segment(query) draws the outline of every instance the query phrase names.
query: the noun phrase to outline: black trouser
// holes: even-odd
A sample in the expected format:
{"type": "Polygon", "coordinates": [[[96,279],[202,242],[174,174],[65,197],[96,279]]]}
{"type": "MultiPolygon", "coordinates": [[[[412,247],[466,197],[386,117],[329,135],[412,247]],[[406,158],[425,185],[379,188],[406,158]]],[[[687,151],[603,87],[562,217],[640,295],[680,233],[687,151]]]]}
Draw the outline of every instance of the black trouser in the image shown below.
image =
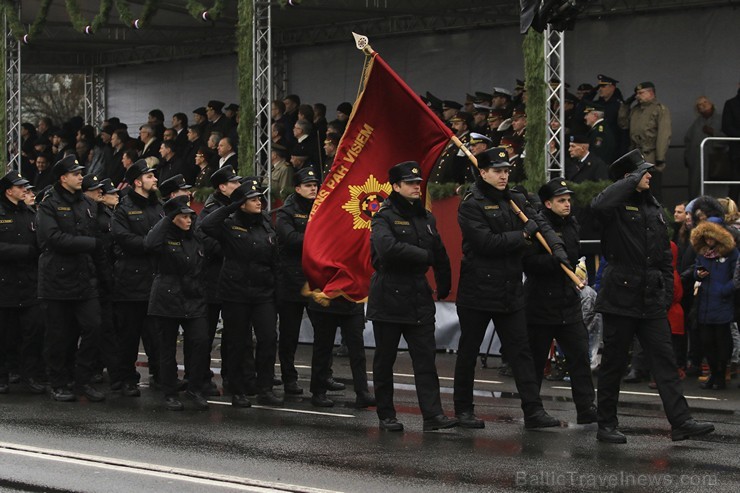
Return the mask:
{"type": "Polygon", "coordinates": [[[165,396],[177,396],[177,374],[176,347],[179,326],[182,325],[184,332],[184,338],[190,350],[190,356],[186,364],[191,367],[186,369],[190,376],[187,389],[194,392],[202,392],[204,384],[204,379],[208,366],[209,359],[207,321],[205,317],[188,319],[182,318],[155,317],[155,324],[158,335],[159,353],[160,357],[159,366],[159,381],[165,396]]]}
{"type": "Polygon", "coordinates": [[[100,306],[97,298],[83,300],[46,300],[46,330],[44,344],[44,351],[49,379],[52,388],[62,387],[73,381],[79,386],[85,385],[90,383],[98,353],[97,343],[100,326],[100,306]],[[72,354],[71,348],[76,349],[72,354]]]}
{"type": "Polygon", "coordinates": [[[113,303],[107,298],[100,298],[101,314],[101,328],[98,339],[99,354],[94,367],[96,373],[102,372],[103,367],[107,368],[111,383],[122,381],[123,376],[121,372],[122,368],[120,360],[121,352],[120,343],[115,323],[113,308],[113,303]]]}
{"type": "MultiPolygon", "coordinates": [[[[220,314],[221,308],[221,304],[208,304],[207,309],[206,322],[208,341],[208,364],[205,369],[205,373],[203,377],[206,382],[210,382],[213,375],[210,366],[210,355],[213,348],[213,341],[214,341],[217,328],[218,319],[220,314]]],[[[185,364],[185,377],[187,380],[191,380],[189,373],[191,366],[189,363],[192,351],[187,339],[185,339],[183,351],[185,364]]],[[[222,369],[222,378],[224,373],[222,369]]],[[[222,354],[223,352],[223,344],[222,346],[222,354]]],[[[222,359],[222,366],[223,364],[223,357],[222,359]]]]}
{"type": "Polygon", "coordinates": [[[298,378],[298,374],[295,365],[295,354],[297,349],[301,325],[303,316],[303,312],[308,303],[303,302],[283,301],[278,304],[279,324],[279,341],[278,352],[281,370],[281,376],[283,383],[289,383],[296,382],[298,378]]]}
{"type": "Polygon", "coordinates": [[[417,397],[423,418],[428,419],[443,413],[440,397],[439,382],[435,361],[436,355],[436,343],[434,335],[434,324],[417,325],[398,323],[373,321],[373,328],[376,346],[373,365],[373,379],[377,404],[377,412],[379,419],[396,418],[396,413],[393,402],[393,369],[401,336],[403,335],[408,344],[408,348],[412,361],[417,397]]]}
{"type": "Polygon", "coordinates": [[[713,324],[699,323],[699,329],[702,339],[704,351],[710,368],[712,381],[716,384],[723,384],[724,382],[727,364],[731,357],[733,345],[732,337],[730,328],[731,322],[721,324],[713,324]]]}
{"type": "Polygon", "coordinates": [[[496,331],[501,341],[502,349],[513,372],[523,411],[525,416],[530,416],[543,409],[542,402],[539,395],[539,386],[527,333],[525,311],[521,310],[511,313],[499,313],[475,310],[469,308],[457,307],[461,331],[455,368],[454,387],[455,413],[472,412],[474,408],[473,396],[476,362],[488,323],[493,320],[496,331]]]}
{"type": "Polygon", "coordinates": [[[119,351],[120,377],[125,383],[134,384],[139,381],[139,376],[136,370],[136,363],[138,359],[139,341],[142,340],[148,360],[149,373],[156,378],[158,374],[159,355],[157,349],[158,344],[152,319],[147,315],[148,301],[116,301],[114,305],[120,352],[119,351]]]}
{"type": "Polygon", "coordinates": [[[43,314],[40,303],[32,306],[20,307],[0,307],[0,340],[6,341],[10,340],[17,341],[16,345],[12,348],[5,344],[0,349],[0,383],[8,384],[9,371],[14,370],[10,365],[8,354],[11,350],[16,352],[20,356],[17,368],[24,379],[30,378],[43,381],[45,366],[43,360],[43,351],[44,333],[43,314]]]}
{"type": "Polygon", "coordinates": [[[647,354],[643,349],[638,338],[636,336],[633,340],[632,348],[631,369],[645,376],[649,373],[649,363],[647,359],[647,354]]]}
{"type": "Polygon", "coordinates": [[[277,320],[275,305],[271,302],[255,304],[228,302],[222,302],[222,308],[225,342],[228,346],[228,364],[229,384],[233,394],[246,394],[248,387],[255,385],[258,392],[265,392],[271,390],[273,383],[277,344],[276,324],[277,320]],[[256,350],[253,349],[252,338],[252,327],[256,338],[256,350]]]}
{"type": "Polygon", "coordinates": [[[578,412],[583,412],[587,410],[594,404],[595,394],[590,368],[587,330],[583,322],[562,325],[551,325],[531,324],[528,328],[529,340],[535,367],[535,373],[540,387],[553,338],[557,340],[564,353],[566,364],[571,380],[572,396],[578,412]]]}
{"type": "Polygon", "coordinates": [[[650,364],[650,368],[659,392],[667,418],[673,427],[680,426],[691,417],[688,405],[684,397],[676,365],[671,339],[670,327],[667,318],[645,319],[603,313],[604,345],[598,380],[598,425],[604,427],[618,426],[617,407],[621,380],[628,361],[629,347],[634,336],[637,336],[650,364]]]}
{"type": "Polygon", "coordinates": [[[308,309],[308,315],[314,328],[314,338],[312,359],[310,391],[315,394],[327,392],[326,383],[331,376],[332,354],[337,327],[341,329],[343,340],[348,349],[355,393],[368,392],[368,387],[363,333],[365,324],[363,313],[342,314],[308,309]]]}

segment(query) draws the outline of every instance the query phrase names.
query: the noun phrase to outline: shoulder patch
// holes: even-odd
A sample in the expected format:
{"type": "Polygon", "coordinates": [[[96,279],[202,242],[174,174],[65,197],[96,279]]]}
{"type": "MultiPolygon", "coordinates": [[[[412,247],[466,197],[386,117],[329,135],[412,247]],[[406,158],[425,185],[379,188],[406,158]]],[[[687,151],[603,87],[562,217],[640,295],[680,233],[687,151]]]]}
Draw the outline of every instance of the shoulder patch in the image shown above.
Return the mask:
{"type": "Polygon", "coordinates": [[[409,221],[405,221],[395,220],[394,223],[394,225],[402,225],[409,226],[410,224],[410,222],[409,221]]]}
{"type": "Polygon", "coordinates": [[[639,208],[634,206],[625,206],[625,209],[629,211],[635,211],[635,212],[639,211],[639,208]]]}
{"type": "Polygon", "coordinates": [[[244,232],[249,232],[249,230],[240,226],[232,225],[231,228],[233,230],[244,232]]]}
{"type": "Polygon", "coordinates": [[[297,213],[292,216],[296,218],[304,219],[308,218],[308,215],[306,214],[301,214],[297,213]]]}
{"type": "Polygon", "coordinates": [[[483,208],[486,210],[496,210],[500,209],[500,206],[498,205],[487,205],[483,208]]]}
{"type": "Polygon", "coordinates": [[[130,215],[139,215],[143,214],[143,211],[141,210],[130,210],[132,211],[127,211],[127,214],[130,215]]]}
{"type": "Polygon", "coordinates": [[[57,207],[57,210],[65,212],[73,210],[69,207],[57,207]]]}
{"type": "Polygon", "coordinates": [[[181,246],[181,242],[175,241],[167,241],[167,245],[172,246],[181,246]]]}
{"type": "Polygon", "coordinates": [[[11,224],[13,223],[13,219],[0,219],[0,224],[11,224]]]}

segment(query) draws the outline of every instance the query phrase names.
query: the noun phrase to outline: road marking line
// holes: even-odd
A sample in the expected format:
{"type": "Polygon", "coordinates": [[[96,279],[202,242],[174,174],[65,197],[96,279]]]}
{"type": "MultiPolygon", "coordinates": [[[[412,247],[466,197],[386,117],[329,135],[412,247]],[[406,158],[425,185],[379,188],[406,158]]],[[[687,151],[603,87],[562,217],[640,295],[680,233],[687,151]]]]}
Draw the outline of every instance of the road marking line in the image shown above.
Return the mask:
{"type": "Polygon", "coordinates": [[[83,454],[60,450],[35,447],[4,442],[0,442],[0,453],[11,454],[103,469],[125,472],[208,485],[217,486],[258,493],[283,492],[322,493],[340,493],[335,491],[285,483],[266,481],[249,478],[219,474],[190,469],[171,467],[94,455],[83,454]]]}
{"type": "MultiPolygon", "coordinates": [[[[659,393],[644,392],[630,391],[620,390],[620,393],[632,395],[646,396],[659,397],[659,393]]],[[[684,397],[687,399],[701,400],[712,401],[722,401],[723,399],[711,397],[699,396],[693,396],[685,395],[684,397]]],[[[571,390],[571,387],[559,386],[553,386],[552,389],[571,390]]]]}
{"type": "MultiPolygon", "coordinates": [[[[252,405],[251,408],[256,409],[260,409],[279,412],[319,415],[325,416],[347,418],[356,418],[356,416],[349,414],[333,413],[296,409],[264,406],[258,405],[252,405]]],[[[222,401],[209,400],[208,403],[219,405],[226,405],[231,406],[231,403],[222,401]]]]}

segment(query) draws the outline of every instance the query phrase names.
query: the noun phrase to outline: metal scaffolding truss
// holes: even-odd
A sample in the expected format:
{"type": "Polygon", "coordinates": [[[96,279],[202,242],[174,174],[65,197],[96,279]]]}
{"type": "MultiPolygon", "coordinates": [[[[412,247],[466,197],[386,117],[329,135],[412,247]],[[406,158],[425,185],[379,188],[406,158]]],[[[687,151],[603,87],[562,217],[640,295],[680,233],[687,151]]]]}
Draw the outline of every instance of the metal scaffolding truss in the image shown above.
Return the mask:
{"type": "Polygon", "coordinates": [[[546,88],[546,115],[547,137],[545,148],[545,175],[547,179],[558,176],[563,177],[564,173],[565,154],[567,146],[565,142],[565,111],[563,102],[565,98],[564,71],[564,48],[565,36],[564,32],[554,30],[549,25],[544,33],[545,72],[544,76],[546,88]]]}
{"type": "MultiPolygon", "coordinates": [[[[4,15],[3,22],[5,50],[5,58],[4,62],[6,119],[5,124],[5,138],[7,149],[8,166],[20,171],[21,145],[21,52],[20,43],[10,31],[7,20],[4,15]]],[[[20,14],[20,6],[18,2],[18,9],[20,14]]]]}
{"type": "Polygon", "coordinates": [[[100,128],[106,117],[106,93],[105,74],[104,69],[98,68],[91,68],[85,74],[85,79],[84,83],[85,91],[85,122],[95,127],[100,128]]]}
{"type": "MultiPolygon", "coordinates": [[[[254,41],[253,54],[253,74],[254,78],[253,97],[255,113],[254,122],[254,171],[256,176],[267,177],[269,185],[271,185],[270,175],[271,131],[272,67],[271,55],[272,51],[271,40],[271,10],[269,1],[261,0],[254,0],[253,9],[253,37],[254,41]]],[[[268,204],[271,199],[268,195],[268,204]]],[[[268,187],[269,195],[271,186],[268,187]]]]}

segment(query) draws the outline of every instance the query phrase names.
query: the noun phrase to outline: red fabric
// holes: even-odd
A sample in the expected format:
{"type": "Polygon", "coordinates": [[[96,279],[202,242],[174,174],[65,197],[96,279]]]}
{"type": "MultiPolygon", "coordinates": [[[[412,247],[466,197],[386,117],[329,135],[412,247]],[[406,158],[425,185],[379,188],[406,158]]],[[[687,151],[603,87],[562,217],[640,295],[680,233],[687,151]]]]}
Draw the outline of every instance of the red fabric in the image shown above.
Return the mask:
{"type": "Polygon", "coordinates": [[[370,261],[369,227],[371,218],[392,190],[387,181],[389,169],[401,161],[418,161],[423,179],[422,190],[426,191],[426,182],[439,156],[449,142],[452,133],[376,53],[370,63],[364,89],[356,102],[346,130],[339,144],[332,168],[322,184],[312,210],[304,237],[303,266],[311,290],[318,289],[331,298],[342,296],[354,301],[364,300],[368,296],[370,276],[373,272],[370,261]]]}
{"type": "Polygon", "coordinates": [[[673,276],[673,281],[674,287],[672,303],[668,311],[667,316],[671,329],[672,334],[677,335],[685,335],[684,318],[684,311],[681,302],[683,294],[683,288],[679,274],[677,271],[678,247],[674,242],[670,242],[673,258],[672,262],[673,276]]]}
{"type": "MultiPolygon", "coordinates": [[[[461,198],[458,196],[452,196],[438,200],[432,201],[432,208],[437,224],[437,228],[450,259],[452,274],[451,290],[449,296],[443,301],[452,302],[456,301],[460,272],[460,268],[462,256],[462,234],[458,223],[457,214],[461,198]]],[[[429,270],[427,274],[427,278],[433,288],[436,289],[436,284],[434,278],[433,271],[429,270]]]]}

